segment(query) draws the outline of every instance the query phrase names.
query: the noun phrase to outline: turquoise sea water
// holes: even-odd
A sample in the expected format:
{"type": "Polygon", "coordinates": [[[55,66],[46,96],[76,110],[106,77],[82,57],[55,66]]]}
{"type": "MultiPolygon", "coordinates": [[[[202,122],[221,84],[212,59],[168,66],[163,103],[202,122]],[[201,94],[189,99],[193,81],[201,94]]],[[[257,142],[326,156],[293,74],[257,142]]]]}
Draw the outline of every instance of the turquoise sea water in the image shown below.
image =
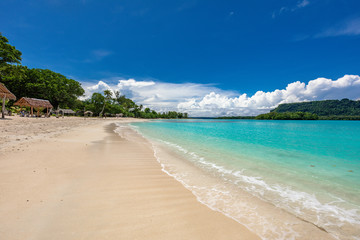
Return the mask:
{"type": "Polygon", "coordinates": [[[200,201],[246,225],[265,239],[292,239],[301,238],[298,221],[312,224],[320,231],[324,231],[339,239],[360,239],[360,121],[268,121],[246,120],[171,120],[167,121],[156,121],[130,124],[141,134],[152,141],[159,157],[160,149],[179,155],[177,162],[168,162],[164,154],[160,160],[165,170],[193,191],[200,201]],[[278,210],[280,219],[278,224],[272,217],[278,210]],[[262,223],[258,226],[254,226],[254,221],[262,223]],[[269,219],[265,219],[269,210],[269,219]],[[180,165],[187,165],[181,169],[180,165]],[[292,222],[292,215],[296,220],[292,222]],[[252,218],[250,222],[245,221],[252,218]]]}

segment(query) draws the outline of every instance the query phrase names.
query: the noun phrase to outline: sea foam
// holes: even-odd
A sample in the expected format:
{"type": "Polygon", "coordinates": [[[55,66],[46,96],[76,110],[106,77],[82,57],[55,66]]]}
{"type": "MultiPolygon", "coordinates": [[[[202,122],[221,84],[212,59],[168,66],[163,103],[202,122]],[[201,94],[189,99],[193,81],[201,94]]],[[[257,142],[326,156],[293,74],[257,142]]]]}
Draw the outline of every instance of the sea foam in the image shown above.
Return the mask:
{"type": "Polygon", "coordinates": [[[195,152],[180,144],[158,138],[143,132],[141,126],[132,126],[132,128],[151,141],[154,151],[154,155],[161,165],[164,172],[179,181],[195,195],[199,201],[214,210],[221,212],[248,227],[264,239],[306,239],[306,232],[319,232],[319,239],[326,239],[324,230],[337,239],[356,239],[359,233],[360,225],[359,207],[350,208],[348,203],[346,209],[342,204],[347,201],[335,195],[330,202],[321,200],[314,194],[298,190],[280,183],[270,183],[260,176],[253,176],[246,168],[238,169],[230,168],[200,153],[195,152]]]}

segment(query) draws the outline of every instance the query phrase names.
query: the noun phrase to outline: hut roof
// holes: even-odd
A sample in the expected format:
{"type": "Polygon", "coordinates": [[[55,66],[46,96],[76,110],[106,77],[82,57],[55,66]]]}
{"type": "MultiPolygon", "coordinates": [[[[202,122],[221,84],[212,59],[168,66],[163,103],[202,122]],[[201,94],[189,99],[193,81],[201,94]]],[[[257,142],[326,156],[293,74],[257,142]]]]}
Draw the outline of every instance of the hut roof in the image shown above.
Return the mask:
{"type": "Polygon", "coordinates": [[[9,91],[1,82],[0,84],[0,97],[2,98],[6,97],[5,98],[13,100],[16,100],[16,96],[9,91]]]}
{"type": "Polygon", "coordinates": [[[13,104],[15,105],[31,107],[35,107],[36,108],[40,107],[49,108],[53,108],[53,107],[49,101],[47,100],[32,98],[23,97],[15,103],[13,104]]]}
{"type": "Polygon", "coordinates": [[[61,112],[63,112],[65,114],[75,114],[75,112],[71,109],[59,109],[56,111],[61,112]]]}

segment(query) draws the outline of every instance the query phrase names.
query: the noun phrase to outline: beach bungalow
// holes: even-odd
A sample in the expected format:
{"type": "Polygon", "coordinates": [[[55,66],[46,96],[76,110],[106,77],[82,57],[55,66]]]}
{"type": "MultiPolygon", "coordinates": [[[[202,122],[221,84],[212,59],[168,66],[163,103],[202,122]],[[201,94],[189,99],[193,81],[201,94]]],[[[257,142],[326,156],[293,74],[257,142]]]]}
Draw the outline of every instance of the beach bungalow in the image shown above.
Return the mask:
{"type": "Polygon", "coordinates": [[[33,109],[37,110],[37,116],[39,117],[40,110],[43,108],[43,109],[47,108],[47,112],[46,116],[49,116],[49,109],[50,111],[53,107],[49,101],[47,100],[32,98],[23,97],[15,103],[13,104],[23,107],[30,107],[31,109],[31,116],[33,116],[33,109]]]}
{"type": "Polygon", "coordinates": [[[93,116],[93,112],[91,111],[85,111],[84,113],[84,117],[88,117],[88,116],[92,117],[93,116]]]}
{"type": "Polygon", "coordinates": [[[64,118],[64,115],[74,115],[76,114],[75,111],[74,111],[71,109],[59,109],[55,112],[58,114],[62,115],[64,118]]]}
{"type": "Polygon", "coordinates": [[[62,114],[76,114],[74,113],[76,112],[71,109],[59,109],[59,112],[62,114]]]}
{"type": "Polygon", "coordinates": [[[0,84],[0,96],[2,100],[2,118],[5,118],[5,105],[6,99],[15,100],[16,100],[16,96],[9,91],[1,82],[0,84]]]}

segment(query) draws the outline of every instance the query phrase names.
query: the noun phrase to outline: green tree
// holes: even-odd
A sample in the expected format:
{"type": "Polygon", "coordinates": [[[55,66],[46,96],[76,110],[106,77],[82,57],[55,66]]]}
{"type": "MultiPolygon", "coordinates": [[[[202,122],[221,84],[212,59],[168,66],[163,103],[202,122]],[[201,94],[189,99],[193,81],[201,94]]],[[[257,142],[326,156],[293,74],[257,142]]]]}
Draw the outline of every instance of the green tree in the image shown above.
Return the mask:
{"type": "Polygon", "coordinates": [[[103,116],[106,104],[109,104],[112,98],[112,92],[109,90],[105,90],[104,93],[105,97],[104,100],[103,107],[99,115],[101,117],[103,116]]]}
{"type": "Polygon", "coordinates": [[[102,110],[103,107],[105,102],[105,98],[102,94],[98,93],[93,93],[91,98],[87,105],[86,106],[86,110],[88,110],[92,111],[95,115],[99,115],[102,110]]]}
{"type": "Polygon", "coordinates": [[[8,43],[9,42],[7,38],[5,37],[0,33],[0,80],[2,80],[3,73],[10,64],[19,63],[20,63],[22,59],[21,57],[22,53],[13,46],[8,43]]]}
{"type": "Polygon", "coordinates": [[[278,107],[271,111],[272,112],[284,113],[285,112],[306,112],[320,116],[360,116],[360,101],[353,101],[345,98],[341,100],[331,100],[315,101],[295,103],[280,104],[278,107]]]}
{"type": "Polygon", "coordinates": [[[187,113],[180,113],[173,111],[161,114],[149,108],[145,108],[143,112],[140,110],[144,107],[141,105],[136,105],[131,99],[127,98],[123,95],[121,95],[118,91],[114,94],[109,90],[104,91],[104,95],[99,93],[94,93],[91,98],[83,101],[83,105],[86,110],[92,111],[96,115],[102,116],[104,112],[112,114],[116,114],[121,113],[126,117],[147,118],[187,118],[187,113]]]}
{"type": "Polygon", "coordinates": [[[319,117],[315,114],[305,112],[280,112],[282,113],[276,112],[269,112],[271,113],[261,114],[255,117],[255,119],[262,120],[317,120],[318,118],[319,117]]]}
{"type": "Polygon", "coordinates": [[[69,79],[60,74],[47,69],[30,69],[20,65],[15,66],[11,66],[6,69],[3,81],[18,98],[25,97],[31,97],[49,100],[55,108],[59,107],[64,108],[74,108],[77,104],[76,102],[78,97],[83,95],[84,91],[80,83],[72,79],[69,79]]]}

